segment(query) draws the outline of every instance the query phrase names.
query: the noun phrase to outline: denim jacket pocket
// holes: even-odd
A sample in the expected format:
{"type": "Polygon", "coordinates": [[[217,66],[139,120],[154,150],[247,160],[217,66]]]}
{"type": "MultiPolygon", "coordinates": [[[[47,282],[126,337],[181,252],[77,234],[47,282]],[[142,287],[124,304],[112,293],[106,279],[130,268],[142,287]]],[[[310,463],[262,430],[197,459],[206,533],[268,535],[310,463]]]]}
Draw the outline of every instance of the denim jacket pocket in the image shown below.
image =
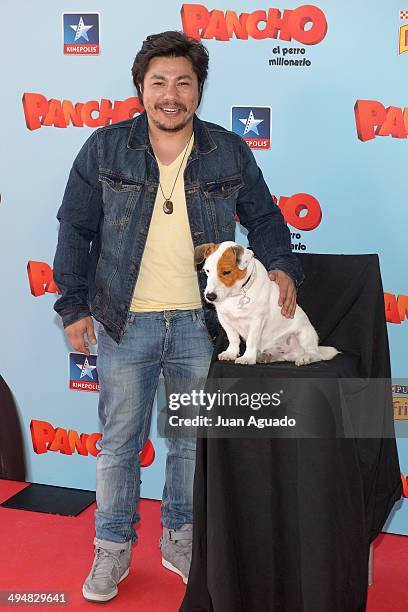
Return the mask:
{"type": "Polygon", "coordinates": [[[102,184],[103,198],[103,205],[105,222],[111,225],[126,225],[138,200],[144,184],[140,181],[119,175],[107,173],[99,173],[99,180],[102,184]]]}
{"type": "Polygon", "coordinates": [[[235,194],[243,185],[242,177],[240,175],[236,175],[236,176],[225,178],[220,179],[216,181],[207,182],[204,187],[204,190],[209,196],[217,198],[228,198],[235,194]]]}
{"type": "Polygon", "coordinates": [[[236,207],[236,202],[240,188],[243,186],[242,176],[238,175],[234,176],[220,179],[216,181],[209,182],[204,185],[204,192],[210,208],[210,212],[216,231],[217,239],[221,239],[222,235],[226,233],[229,235],[233,233],[235,229],[236,207]]]}

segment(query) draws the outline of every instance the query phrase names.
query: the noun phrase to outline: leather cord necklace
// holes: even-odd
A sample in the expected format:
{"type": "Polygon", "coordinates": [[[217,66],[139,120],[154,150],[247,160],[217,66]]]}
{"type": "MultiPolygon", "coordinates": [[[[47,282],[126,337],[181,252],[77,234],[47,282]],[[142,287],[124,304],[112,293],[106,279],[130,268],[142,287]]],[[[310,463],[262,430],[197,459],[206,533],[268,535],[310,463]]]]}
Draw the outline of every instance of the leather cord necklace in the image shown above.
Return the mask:
{"type": "Polygon", "coordinates": [[[159,182],[160,189],[164,199],[163,210],[165,214],[172,214],[174,209],[173,203],[171,199],[178,177],[186,155],[193,133],[193,131],[186,146],[182,160],[180,165],[169,197],[166,197],[163,191],[160,181],[159,182]]]}

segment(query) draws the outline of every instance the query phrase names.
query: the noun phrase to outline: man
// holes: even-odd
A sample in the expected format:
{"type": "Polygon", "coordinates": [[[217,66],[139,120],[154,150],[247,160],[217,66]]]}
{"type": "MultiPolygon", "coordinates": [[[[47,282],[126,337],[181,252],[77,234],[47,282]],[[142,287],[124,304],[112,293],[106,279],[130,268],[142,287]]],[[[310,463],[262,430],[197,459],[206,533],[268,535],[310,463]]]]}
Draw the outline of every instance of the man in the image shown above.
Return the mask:
{"type": "MultiPolygon", "coordinates": [[[[289,232],[278,207],[274,203],[250,150],[240,137],[222,127],[199,120],[195,113],[200,102],[208,68],[208,53],[203,45],[176,31],[149,36],[134,60],[132,77],[145,110],[139,117],[97,129],[84,144],[73,165],[58,216],[60,228],[53,275],[62,293],[54,308],[61,315],[69,341],[75,350],[89,354],[88,342],[96,343],[91,315],[100,322],[98,338],[98,371],[100,383],[99,413],[103,436],[97,461],[95,561],[82,589],[86,599],[105,602],[118,594],[117,585],[129,572],[132,545],[136,540],[135,523],[139,518],[136,509],[139,498],[140,468],[139,454],[149,435],[151,410],[160,371],[164,374],[166,393],[191,391],[205,379],[218,327],[214,311],[201,299],[206,277],[194,269],[194,248],[200,244],[234,239],[236,212],[247,229],[250,246],[279,285],[282,314],[292,317],[296,306],[296,286],[303,279],[299,265],[291,250],[289,232]]],[[[187,579],[191,557],[192,519],[192,489],[195,455],[195,439],[169,439],[162,507],[163,536],[161,542],[163,565],[187,579]]]]}

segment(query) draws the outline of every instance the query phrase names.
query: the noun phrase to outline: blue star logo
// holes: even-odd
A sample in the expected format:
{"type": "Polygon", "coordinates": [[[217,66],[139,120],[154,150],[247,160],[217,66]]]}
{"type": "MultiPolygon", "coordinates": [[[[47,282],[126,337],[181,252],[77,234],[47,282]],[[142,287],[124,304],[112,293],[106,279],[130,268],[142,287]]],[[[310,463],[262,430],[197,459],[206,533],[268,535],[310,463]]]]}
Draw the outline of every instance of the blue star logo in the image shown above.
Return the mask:
{"type": "Polygon", "coordinates": [[[96,367],[89,364],[88,357],[85,357],[84,363],[82,364],[76,363],[75,365],[81,370],[80,379],[81,379],[86,376],[87,376],[93,380],[94,380],[93,374],[92,371],[97,368],[96,367]]]}
{"type": "Polygon", "coordinates": [[[255,133],[255,134],[259,136],[258,125],[264,121],[263,119],[255,120],[253,110],[251,109],[249,114],[247,118],[239,118],[239,121],[244,124],[245,128],[244,129],[244,136],[249,132],[251,131],[255,133]]]}
{"type": "Polygon", "coordinates": [[[75,37],[74,41],[75,43],[78,39],[83,38],[87,41],[89,42],[88,34],[88,30],[92,28],[93,26],[94,25],[86,26],[85,27],[84,22],[82,16],[81,16],[77,25],[70,25],[70,26],[75,32],[75,37]]]}

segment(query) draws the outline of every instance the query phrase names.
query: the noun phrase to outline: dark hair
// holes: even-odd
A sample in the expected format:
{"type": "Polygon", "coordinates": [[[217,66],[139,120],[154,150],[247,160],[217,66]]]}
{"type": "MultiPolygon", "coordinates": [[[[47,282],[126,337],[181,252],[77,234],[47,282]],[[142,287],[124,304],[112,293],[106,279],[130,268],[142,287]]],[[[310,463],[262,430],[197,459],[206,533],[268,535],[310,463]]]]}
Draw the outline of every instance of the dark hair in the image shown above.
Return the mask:
{"type": "Polygon", "coordinates": [[[143,42],[141,49],[136,56],[131,70],[134,84],[137,90],[138,96],[143,105],[143,99],[139,84],[143,82],[146,73],[151,59],[157,57],[184,57],[190,60],[194,71],[198,79],[199,97],[198,106],[201,101],[203,85],[207,77],[209,56],[207,49],[199,42],[178,31],[168,31],[148,36],[143,42]]]}

